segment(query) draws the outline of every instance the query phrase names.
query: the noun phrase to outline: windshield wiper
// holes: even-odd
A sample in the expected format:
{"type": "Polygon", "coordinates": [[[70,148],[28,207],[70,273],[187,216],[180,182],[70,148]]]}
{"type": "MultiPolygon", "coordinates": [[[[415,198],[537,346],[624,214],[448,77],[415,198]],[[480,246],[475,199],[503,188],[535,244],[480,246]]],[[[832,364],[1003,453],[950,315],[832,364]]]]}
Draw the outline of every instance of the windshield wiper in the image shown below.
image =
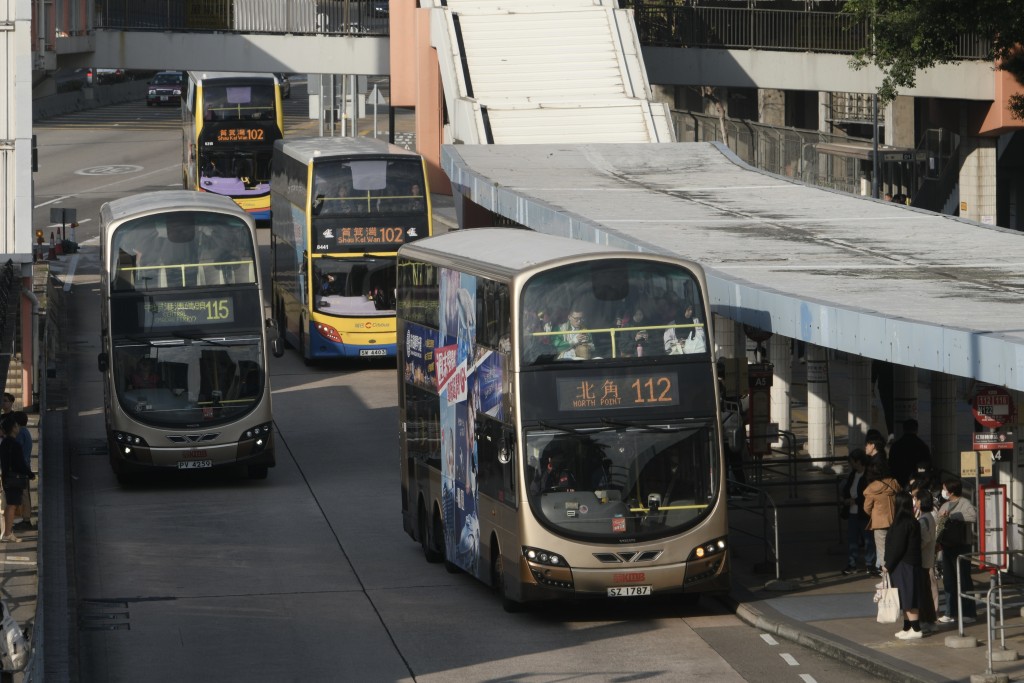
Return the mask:
{"type": "Polygon", "coordinates": [[[654,425],[646,423],[627,421],[613,420],[606,418],[602,418],[602,423],[609,427],[622,428],[632,428],[650,431],[669,433],[674,433],[689,429],[689,427],[674,427],[659,425],[654,425]]]}
{"type": "Polygon", "coordinates": [[[169,334],[194,342],[199,341],[213,345],[228,347],[232,346],[251,345],[258,343],[258,338],[242,338],[229,340],[224,337],[214,338],[195,333],[189,333],[181,331],[173,331],[169,334]]]}

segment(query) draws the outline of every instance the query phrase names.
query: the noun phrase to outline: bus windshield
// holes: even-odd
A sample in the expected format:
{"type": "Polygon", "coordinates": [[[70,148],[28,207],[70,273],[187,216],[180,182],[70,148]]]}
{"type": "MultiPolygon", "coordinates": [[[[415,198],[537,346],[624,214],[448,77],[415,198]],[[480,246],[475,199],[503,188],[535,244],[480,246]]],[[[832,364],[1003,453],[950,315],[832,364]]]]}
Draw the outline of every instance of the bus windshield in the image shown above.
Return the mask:
{"type": "Polygon", "coordinates": [[[159,289],[204,287],[222,285],[255,284],[257,275],[254,248],[247,225],[237,217],[213,212],[180,211],[152,215],[128,221],[118,227],[112,238],[110,254],[111,290],[116,291],[147,291],[159,289]]]}
{"type": "Polygon", "coordinates": [[[275,118],[275,86],[269,80],[266,84],[224,85],[205,84],[203,91],[203,100],[205,109],[204,118],[208,121],[216,121],[271,120],[275,118]]]}
{"type": "Polygon", "coordinates": [[[146,343],[139,341],[114,343],[112,365],[114,385],[121,408],[134,419],[152,426],[169,427],[209,426],[230,422],[250,411],[262,400],[265,382],[263,348],[259,335],[210,340],[195,339],[146,343]]]}
{"type": "Polygon", "coordinates": [[[336,316],[357,316],[361,317],[394,316],[396,267],[394,258],[355,257],[341,258],[323,256],[313,259],[314,311],[336,316]]]}
{"type": "Polygon", "coordinates": [[[317,163],[314,168],[313,214],[319,216],[396,216],[423,213],[426,208],[422,162],[417,158],[384,158],[335,161],[317,163]]]}
{"type": "Polygon", "coordinates": [[[676,534],[695,525],[709,513],[716,503],[718,484],[716,478],[715,435],[710,422],[697,422],[692,424],[647,428],[614,428],[591,430],[560,430],[544,429],[525,432],[526,478],[530,505],[536,516],[546,525],[563,534],[583,540],[614,543],[626,538],[643,540],[676,534]]]}
{"type": "Polygon", "coordinates": [[[677,265],[624,259],[608,259],[594,262],[583,262],[547,271],[532,278],[524,287],[522,296],[521,361],[526,366],[550,362],[686,354],[708,354],[706,315],[702,305],[699,285],[690,271],[677,265]]]}

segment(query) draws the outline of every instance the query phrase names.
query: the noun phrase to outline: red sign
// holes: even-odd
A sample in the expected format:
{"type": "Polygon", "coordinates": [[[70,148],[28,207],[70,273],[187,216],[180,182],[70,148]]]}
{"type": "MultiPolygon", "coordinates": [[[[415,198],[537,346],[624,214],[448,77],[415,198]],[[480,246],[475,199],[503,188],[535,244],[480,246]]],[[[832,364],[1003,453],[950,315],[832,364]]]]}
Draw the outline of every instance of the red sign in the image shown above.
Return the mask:
{"type": "Polygon", "coordinates": [[[986,386],[977,390],[972,403],[972,411],[977,422],[983,426],[991,428],[997,428],[1016,421],[1016,408],[1008,391],[1003,387],[986,386]]]}
{"type": "Polygon", "coordinates": [[[993,451],[1013,449],[1015,445],[1013,434],[1012,432],[994,432],[988,433],[980,432],[973,435],[973,446],[974,450],[986,450],[993,451]]]}

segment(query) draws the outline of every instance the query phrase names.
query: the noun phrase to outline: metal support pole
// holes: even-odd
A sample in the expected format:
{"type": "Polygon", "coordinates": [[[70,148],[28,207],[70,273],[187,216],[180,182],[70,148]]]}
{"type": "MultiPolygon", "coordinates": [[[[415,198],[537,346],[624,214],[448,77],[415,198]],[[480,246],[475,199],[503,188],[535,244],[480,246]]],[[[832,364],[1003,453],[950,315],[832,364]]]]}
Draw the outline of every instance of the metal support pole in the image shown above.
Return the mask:
{"type": "Polygon", "coordinates": [[[872,147],[872,170],[871,189],[873,198],[879,199],[879,181],[878,136],[878,97],[877,92],[872,94],[872,112],[873,124],[872,147]]]}

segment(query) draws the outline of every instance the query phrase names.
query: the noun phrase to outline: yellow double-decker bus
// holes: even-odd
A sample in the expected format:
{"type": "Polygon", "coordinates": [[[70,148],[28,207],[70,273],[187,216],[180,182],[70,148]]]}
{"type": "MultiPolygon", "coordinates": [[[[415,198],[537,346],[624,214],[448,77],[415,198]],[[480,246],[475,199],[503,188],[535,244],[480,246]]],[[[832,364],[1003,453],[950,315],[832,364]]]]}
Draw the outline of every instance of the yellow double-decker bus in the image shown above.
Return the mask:
{"type": "Polygon", "coordinates": [[[182,98],[183,134],[183,182],[186,189],[204,191],[229,197],[259,222],[270,219],[270,166],[275,142],[283,137],[283,122],[280,83],[274,74],[215,72],[189,72],[186,90],[182,98]]]}
{"type": "Polygon", "coordinates": [[[300,350],[305,360],[353,357],[393,357],[395,353],[395,257],[399,246],[431,235],[431,208],[424,161],[420,155],[385,142],[364,138],[318,138],[288,138],[276,142],[273,161],[271,254],[272,307],[285,341],[300,350]]]}
{"type": "Polygon", "coordinates": [[[697,264],[661,255],[619,251],[600,245],[517,229],[480,228],[454,232],[401,247],[398,257],[398,349],[401,487],[404,528],[421,545],[427,560],[466,572],[495,588],[508,610],[535,601],[592,597],[635,598],[676,594],[688,599],[729,590],[727,506],[719,390],[707,322],[709,310],[704,272],[697,264]]]}

